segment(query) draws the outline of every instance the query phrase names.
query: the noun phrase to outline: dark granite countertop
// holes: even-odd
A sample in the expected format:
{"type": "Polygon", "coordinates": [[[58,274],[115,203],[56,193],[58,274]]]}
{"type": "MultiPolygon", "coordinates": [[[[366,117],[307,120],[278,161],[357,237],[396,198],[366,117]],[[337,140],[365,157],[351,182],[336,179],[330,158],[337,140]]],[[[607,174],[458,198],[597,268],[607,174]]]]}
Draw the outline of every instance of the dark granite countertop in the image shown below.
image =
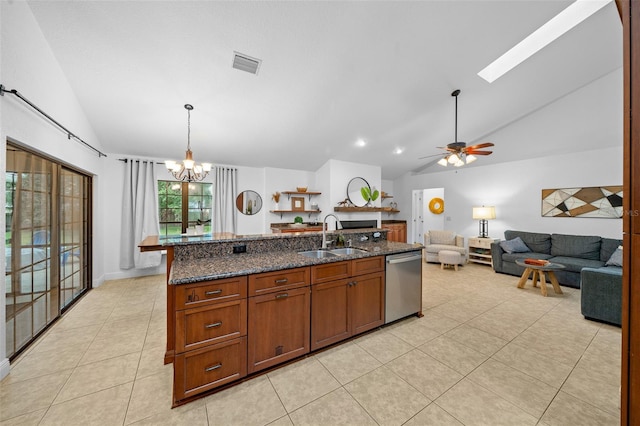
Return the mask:
{"type": "Polygon", "coordinates": [[[415,251],[423,248],[422,244],[411,244],[392,242],[384,240],[379,242],[364,242],[353,246],[367,251],[367,253],[316,259],[303,256],[294,251],[277,251],[261,253],[247,253],[222,256],[213,256],[208,258],[177,260],[173,262],[168,284],[184,284],[216,279],[301,267],[330,263],[353,259],[415,251]]]}

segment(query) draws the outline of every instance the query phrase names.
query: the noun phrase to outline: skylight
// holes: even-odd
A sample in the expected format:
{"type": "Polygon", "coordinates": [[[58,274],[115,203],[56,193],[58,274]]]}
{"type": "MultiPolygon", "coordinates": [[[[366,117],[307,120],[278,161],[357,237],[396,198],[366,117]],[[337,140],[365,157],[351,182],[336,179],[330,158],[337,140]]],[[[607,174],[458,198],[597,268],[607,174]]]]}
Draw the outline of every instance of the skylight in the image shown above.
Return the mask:
{"type": "Polygon", "coordinates": [[[491,83],[527,59],[599,10],[613,0],[576,0],[576,1],[505,53],[478,73],[479,76],[491,83]]]}

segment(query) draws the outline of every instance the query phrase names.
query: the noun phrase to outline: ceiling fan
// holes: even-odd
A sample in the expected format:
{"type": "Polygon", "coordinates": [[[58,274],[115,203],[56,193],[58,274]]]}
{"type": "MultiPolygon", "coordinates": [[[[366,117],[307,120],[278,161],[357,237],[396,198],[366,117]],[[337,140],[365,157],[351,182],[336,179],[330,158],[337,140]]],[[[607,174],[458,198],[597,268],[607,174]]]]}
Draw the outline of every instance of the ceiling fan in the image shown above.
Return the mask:
{"type": "MultiPolygon", "coordinates": [[[[448,151],[444,154],[437,154],[419,158],[421,159],[439,156],[443,156],[437,163],[446,167],[449,163],[456,167],[471,163],[477,159],[476,155],[488,155],[492,154],[492,151],[481,150],[495,145],[491,141],[470,146],[467,146],[465,142],[461,142],[457,140],[457,98],[461,91],[459,90],[454,90],[451,95],[451,96],[455,97],[455,142],[449,144],[445,147],[436,147],[448,151]]],[[[437,161],[435,161],[420,168],[424,169],[437,161]]]]}

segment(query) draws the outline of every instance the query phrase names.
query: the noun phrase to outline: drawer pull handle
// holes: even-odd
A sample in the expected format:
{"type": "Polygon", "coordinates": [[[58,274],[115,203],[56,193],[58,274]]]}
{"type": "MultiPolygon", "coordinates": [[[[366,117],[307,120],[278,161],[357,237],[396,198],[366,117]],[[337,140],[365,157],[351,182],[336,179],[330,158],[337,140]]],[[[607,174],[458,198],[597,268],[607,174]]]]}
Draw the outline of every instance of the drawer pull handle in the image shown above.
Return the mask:
{"type": "Polygon", "coordinates": [[[218,369],[222,367],[222,363],[220,363],[213,366],[205,368],[205,372],[210,372],[218,369]]]}
{"type": "Polygon", "coordinates": [[[220,294],[222,293],[222,290],[220,289],[216,290],[210,291],[205,292],[205,295],[208,296],[220,294]]]}
{"type": "Polygon", "coordinates": [[[218,327],[222,325],[222,321],[214,323],[206,325],[205,324],[205,329],[208,329],[218,327]]]}
{"type": "Polygon", "coordinates": [[[288,296],[288,293],[282,293],[284,294],[279,294],[275,296],[276,299],[280,299],[289,297],[288,296]]]}
{"type": "Polygon", "coordinates": [[[281,278],[283,279],[279,279],[275,280],[275,283],[278,284],[283,284],[288,282],[288,279],[286,278],[281,278]]]}

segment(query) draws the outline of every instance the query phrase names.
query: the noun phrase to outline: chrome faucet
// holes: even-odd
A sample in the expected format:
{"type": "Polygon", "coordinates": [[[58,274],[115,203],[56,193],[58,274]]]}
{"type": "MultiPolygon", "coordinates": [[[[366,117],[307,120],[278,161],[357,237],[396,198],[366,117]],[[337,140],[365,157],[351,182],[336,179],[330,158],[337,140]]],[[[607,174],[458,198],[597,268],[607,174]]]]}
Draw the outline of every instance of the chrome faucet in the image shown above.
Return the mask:
{"type": "Polygon", "coordinates": [[[324,218],[323,222],[322,237],[322,244],[321,248],[324,249],[328,248],[328,244],[332,242],[332,240],[328,241],[327,242],[326,235],[326,225],[327,219],[330,215],[336,219],[336,229],[342,229],[342,225],[339,219],[336,215],[332,214],[327,214],[324,218]]]}

